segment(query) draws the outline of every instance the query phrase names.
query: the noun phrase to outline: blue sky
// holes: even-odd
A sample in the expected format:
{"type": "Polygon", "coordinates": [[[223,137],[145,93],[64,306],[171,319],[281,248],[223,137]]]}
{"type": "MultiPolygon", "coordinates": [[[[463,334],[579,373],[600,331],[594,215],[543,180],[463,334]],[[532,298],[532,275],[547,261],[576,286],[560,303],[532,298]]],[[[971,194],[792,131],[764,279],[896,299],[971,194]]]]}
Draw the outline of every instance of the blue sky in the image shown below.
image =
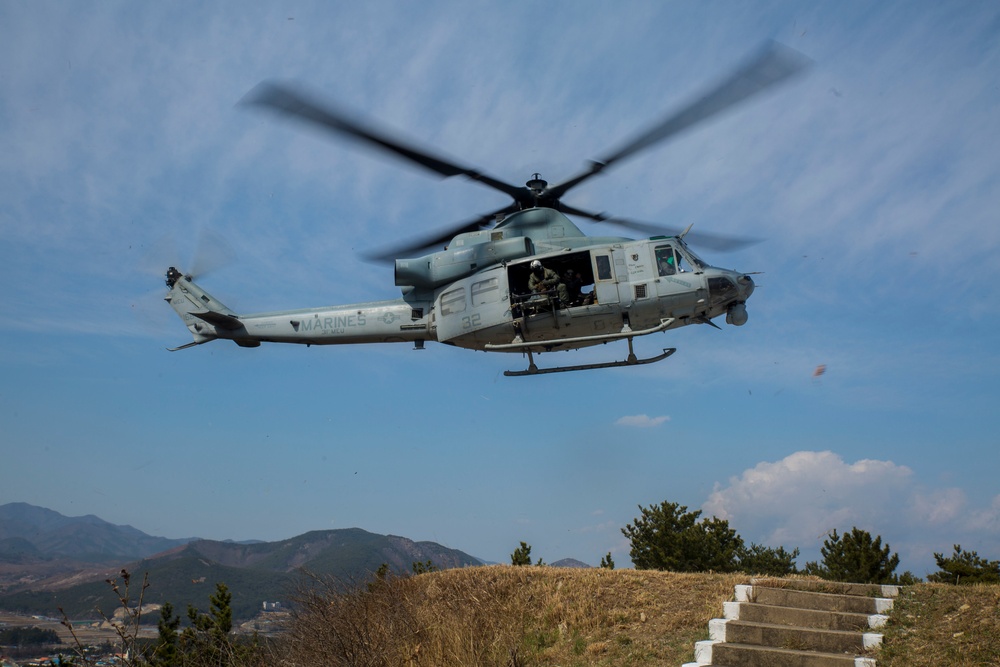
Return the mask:
{"type": "MultiPolygon", "coordinates": [[[[360,3],[0,3],[0,265],[6,278],[0,294],[0,502],[25,501],[72,515],[93,514],[161,536],[276,540],[319,529],[353,527],[436,542],[503,563],[523,539],[547,562],[570,556],[595,565],[609,551],[620,567],[630,564],[622,529],[645,506],[669,500],[728,519],[747,541],[803,549],[800,565],[815,558],[827,532],[860,527],[881,535],[917,575],[934,570],[931,554],[958,544],[1000,558],[998,279],[1000,240],[1000,6],[993,2],[618,2],[374,2],[360,3]],[[700,252],[710,263],[759,274],[746,327],[693,327],[636,341],[642,355],[677,346],[676,355],[655,366],[518,379],[501,376],[522,359],[434,345],[418,353],[408,345],[310,348],[272,345],[249,350],[221,342],[168,354],[190,336],[162,299],[164,268],[230,260],[199,282],[238,313],[396,298],[390,267],[363,263],[358,254],[506,205],[505,196],[461,179],[442,180],[266,114],[235,106],[262,79],[291,80],[505,181],[519,183],[535,172],[558,183],[725,74],[767,39],[778,39],[815,60],[808,76],[623,163],[572,192],[574,206],[700,230],[762,237],[766,242],[735,253],[700,252]]],[[[603,347],[554,358],[563,363],[603,360],[621,351],[603,347]]]]}

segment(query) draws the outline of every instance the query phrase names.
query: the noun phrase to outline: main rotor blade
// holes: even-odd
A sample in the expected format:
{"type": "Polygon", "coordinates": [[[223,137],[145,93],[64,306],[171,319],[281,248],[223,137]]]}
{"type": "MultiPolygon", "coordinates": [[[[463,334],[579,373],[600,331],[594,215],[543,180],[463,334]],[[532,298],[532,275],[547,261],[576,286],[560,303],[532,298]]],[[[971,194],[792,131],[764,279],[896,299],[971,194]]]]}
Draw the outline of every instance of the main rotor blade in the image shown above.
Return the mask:
{"type": "Polygon", "coordinates": [[[385,131],[374,128],[371,124],[351,118],[348,113],[335,109],[328,103],[322,103],[285,84],[265,81],[257,85],[239,103],[264,107],[291,117],[386,151],[444,177],[462,175],[505,193],[518,201],[525,196],[525,188],[508,184],[440,156],[435,156],[428,150],[389,136],[385,131]]]}
{"type": "Polygon", "coordinates": [[[605,222],[638,232],[645,236],[679,236],[683,234],[683,238],[692,245],[702,247],[721,252],[732,252],[759,243],[760,239],[732,235],[716,234],[704,232],[685,232],[684,228],[654,223],[643,222],[602,213],[594,213],[563,204],[559,207],[565,213],[582,217],[601,222],[605,222]]]}
{"type": "Polygon", "coordinates": [[[517,206],[512,204],[506,207],[430,234],[412,239],[404,244],[384,250],[366,253],[363,257],[368,261],[377,262],[392,261],[396,259],[420,256],[421,251],[444,246],[460,233],[479,231],[490,226],[496,219],[497,215],[504,215],[517,211],[517,206]]]}
{"type": "Polygon", "coordinates": [[[785,45],[772,41],[755,57],[693,102],[668,116],[615,151],[600,160],[592,161],[589,169],[563,183],[550,188],[549,192],[557,199],[580,183],[618,162],[627,158],[640,151],[679,133],[748,99],[769,88],[790,78],[807,67],[812,62],[805,55],[785,45]]]}

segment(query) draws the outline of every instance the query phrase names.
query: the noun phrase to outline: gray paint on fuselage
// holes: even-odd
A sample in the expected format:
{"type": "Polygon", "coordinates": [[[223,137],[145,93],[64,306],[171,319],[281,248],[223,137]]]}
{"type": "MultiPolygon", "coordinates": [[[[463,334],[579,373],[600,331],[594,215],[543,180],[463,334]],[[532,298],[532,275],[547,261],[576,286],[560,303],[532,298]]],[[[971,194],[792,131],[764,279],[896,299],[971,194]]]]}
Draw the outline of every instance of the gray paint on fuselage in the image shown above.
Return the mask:
{"type": "MultiPolygon", "coordinates": [[[[434,339],[426,324],[426,317],[413,319],[413,305],[402,300],[361,303],[332,309],[305,309],[256,314],[243,317],[245,332],[235,332],[231,337],[236,338],[247,335],[267,342],[295,342],[311,344],[342,344],[374,342],[399,342],[434,339]]],[[[221,331],[220,337],[230,337],[221,331]]]]}

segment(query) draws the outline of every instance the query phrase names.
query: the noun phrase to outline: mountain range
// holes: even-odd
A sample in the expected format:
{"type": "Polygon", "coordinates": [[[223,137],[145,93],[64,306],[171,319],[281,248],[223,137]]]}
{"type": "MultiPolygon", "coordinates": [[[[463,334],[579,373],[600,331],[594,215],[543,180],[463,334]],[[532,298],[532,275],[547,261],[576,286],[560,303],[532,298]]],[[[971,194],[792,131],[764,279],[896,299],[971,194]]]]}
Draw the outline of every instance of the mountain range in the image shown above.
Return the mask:
{"type": "Polygon", "coordinates": [[[103,563],[110,561],[126,561],[151,555],[190,542],[192,538],[172,539],[151,536],[130,526],[114,525],[95,516],[68,517],[52,510],[23,503],[0,504],[0,562],[28,561],[34,559],[69,559],[80,562],[103,563]]]}
{"type": "Polygon", "coordinates": [[[254,616],[266,601],[291,602],[299,589],[320,578],[353,586],[367,580],[383,563],[397,574],[410,573],[415,562],[428,562],[440,569],[482,564],[479,559],[432,542],[416,542],[403,537],[373,534],[358,528],[318,531],[275,542],[234,543],[193,538],[177,540],[150,536],[130,526],[116,526],[93,516],[66,517],[54,511],[22,503],[0,505],[0,608],[15,612],[56,615],[60,607],[70,618],[99,617],[98,609],[110,616],[120,603],[105,580],[117,577],[123,568],[132,574],[132,598],[137,597],[144,574],[150,585],[143,595],[144,603],[171,602],[181,613],[189,604],[205,610],[216,583],[225,583],[232,594],[233,613],[237,620],[254,616]]]}

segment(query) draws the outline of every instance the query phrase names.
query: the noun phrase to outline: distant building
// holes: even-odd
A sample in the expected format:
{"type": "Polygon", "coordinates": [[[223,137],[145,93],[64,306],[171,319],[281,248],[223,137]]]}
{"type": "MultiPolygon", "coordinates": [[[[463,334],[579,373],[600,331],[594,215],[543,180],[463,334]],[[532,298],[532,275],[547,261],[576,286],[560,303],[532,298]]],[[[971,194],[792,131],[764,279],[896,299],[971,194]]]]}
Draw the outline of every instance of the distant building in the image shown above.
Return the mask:
{"type": "Polygon", "coordinates": [[[263,601],[263,612],[276,612],[282,610],[282,606],[281,602],[273,602],[263,601]]]}

